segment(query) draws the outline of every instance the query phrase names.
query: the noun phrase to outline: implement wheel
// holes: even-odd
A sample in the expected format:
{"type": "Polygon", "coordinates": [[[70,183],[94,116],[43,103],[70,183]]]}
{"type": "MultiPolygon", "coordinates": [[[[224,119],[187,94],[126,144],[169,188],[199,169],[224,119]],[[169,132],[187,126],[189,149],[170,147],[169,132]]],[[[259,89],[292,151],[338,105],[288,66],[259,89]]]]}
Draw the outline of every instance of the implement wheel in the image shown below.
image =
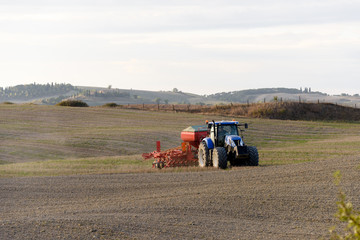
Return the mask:
{"type": "Polygon", "coordinates": [[[160,161],[154,161],[153,164],[154,167],[160,169],[164,168],[165,165],[164,162],[160,161]]]}
{"type": "Polygon", "coordinates": [[[227,167],[227,153],[225,148],[221,147],[216,147],[213,152],[213,167],[218,167],[222,169],[226,169],[227,167]]]}
{"type": "Polygon", "coordinates": [[[209,154],[209,150],[205,142],[201,142],[198,151],[198,157],[199,165],[200,167],[204,167],[209,166],[210,160],[209,154]]]}

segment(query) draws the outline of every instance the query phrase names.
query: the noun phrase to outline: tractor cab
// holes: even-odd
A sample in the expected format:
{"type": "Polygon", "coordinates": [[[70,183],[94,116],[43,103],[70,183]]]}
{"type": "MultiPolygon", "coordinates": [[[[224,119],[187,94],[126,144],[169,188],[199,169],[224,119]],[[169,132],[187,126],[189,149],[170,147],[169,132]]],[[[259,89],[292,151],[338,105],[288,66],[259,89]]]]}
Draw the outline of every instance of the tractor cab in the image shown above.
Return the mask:
{"type": "Polygon", "coordinates": [[[216,122],[212,121],[214,122],[208,122],[208,127],[210,130],[210,138],[215,146],[222,147],[224,147],[225,142],[227,137],[236,136],[238,137],[243,134],[241,133],[245,130],[240,129],[240,126],[245,126],[245,128],[247,128],[247,124],[241,125],[236,121],[224,121],[216,122]]]}

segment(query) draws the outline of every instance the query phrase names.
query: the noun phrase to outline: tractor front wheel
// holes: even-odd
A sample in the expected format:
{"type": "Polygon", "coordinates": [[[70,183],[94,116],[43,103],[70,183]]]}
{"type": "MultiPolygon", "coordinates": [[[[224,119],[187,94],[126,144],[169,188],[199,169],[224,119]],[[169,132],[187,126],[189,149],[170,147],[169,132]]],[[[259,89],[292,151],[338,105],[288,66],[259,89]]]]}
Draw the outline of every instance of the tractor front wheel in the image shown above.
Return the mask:
{"type": "Polygon", "coordinates": [[[200,167],[204,167],[209,166],[210,160],[209,154],[209,150],[205,142],[201,142],[198,151],[198,159],[199,165],[200,167]]]}
{"type": "Polygon", "coordinates": [[[227,153],[225,148],[221,147],[216,147],[213,152],[213,167],[218,167],[222,169],[226,169],[227,167],[227,153]]]}

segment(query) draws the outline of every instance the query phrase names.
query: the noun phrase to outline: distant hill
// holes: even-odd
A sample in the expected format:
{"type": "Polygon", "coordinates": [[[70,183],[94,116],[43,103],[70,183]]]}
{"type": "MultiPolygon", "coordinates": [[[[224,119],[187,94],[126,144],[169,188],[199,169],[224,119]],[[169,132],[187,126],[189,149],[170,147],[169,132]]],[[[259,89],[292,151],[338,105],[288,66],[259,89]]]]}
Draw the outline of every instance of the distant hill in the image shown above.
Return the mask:
{"type": "MultiPolygon", "coordinates": [[[[201,104],[210,103],[206,97],[190,93],[187,93],[179,91],[175,92],[171,91],[153,91],[126,89],[93,88],[91,87],[76,87],[80,90],[78,95],[74,98],[87,102],[90,106],[102,105],[106,103],[113,102],[120,105],[135,104],[152,104],[156,103],[163,104],[201,104]]],[[[221,103],[218,100],[217,103],[221,103]]]]}
{"type": "Polygon", "coordinates": [[[304,91],[300,89],[286,88],[261,88],[259,89],[253,89],[237,91],[227,92],[223,92],[210,95],[208,97],[223,101],[244,103],[251,102],[257,102],[261,100],[272,100],[276,97],[280,98],[284,96],[291,99],[283,99],[286,100],[292,100],[296,97],[303,94],[310,95],[314,95],[327,96],[327,94],[319,92],[312,92],[307,87],[304,91]],[[270,95],[270,99],[269,98],[270,95]]]}
{"type": "Polygon", "coordinates": [[[282,94],[300,94],[303,92],[297,89],[279,88],[263,88],[261,89],[253,89],[237,91],[227,92],[223,92],[214,94],[207,96],[218,100],[229,102],[237,102],[241,103],[254,102],[258,101],[259,96],[266,95],[277,96],[275,95],[282,94]]]}
{"type": "Polygon", "coordinates": [[[65,99],[71,98],[84,101],[91,106],[102,105],[106,103],[113,102],[121,105],[128,104],[150,104],[157,103],[164,104],[168,103],[175,104],[200,104],[211,103],[210,98],[190,93],[186,93],[181,91],[153,91],[126,89],[119,89],[79,86],[73,86],[69,84],[39,84],[33,83],[35,84],[19,85],[12,87],[0,88],[0,102],[9,101],[17,103],[32,102],[38,104],[42,104],[53,105],[65,99]]]}
{"type": "Polygon", "coordinates": [[[331,103],[355,107],[356,106],[360,106],[360,98],[358,94],[351,96],[347,94],[335,95],[330,95],[326,93],[318,92],[314,92],[309,88],[305,88],[305,90],[288,88],[263,88],[259,89],[255,89],[227,92],[218,93],[207,96],[215,101],[219,101],[237,103],[252,103],[269,102],[280,101],[287,102],[285,101],[295,102],[331,103]]]}
{"type": "Polygon", "coordinates": [[[180,104],[207,105],[235,103],[249,103],[270,102],[277,101],[281,102],[290,101],[303,102],[332,103],[349,106],[360,106],[360,99],[359,95],[352,96],[345,94],[334,96],[319,92],[314,92],[309,88],[302,89],[284,88],[266,88],[217,93],[209,95],[200,95],[179,91],[175,88],[174,91],[152,91],[128,89],[120,89],[78,86],[73,86],[69,84],[34,84],[20,85],[14,87],[0,88],[0,102],[9,101],[17,103],[30,102],[41,104],[53,105],[65,99],[72,99],[81,100],[92,106],[102,105],[113,102],[120,105],[135,104],[152,104],[156,103],[163,104],[180,104]]]}

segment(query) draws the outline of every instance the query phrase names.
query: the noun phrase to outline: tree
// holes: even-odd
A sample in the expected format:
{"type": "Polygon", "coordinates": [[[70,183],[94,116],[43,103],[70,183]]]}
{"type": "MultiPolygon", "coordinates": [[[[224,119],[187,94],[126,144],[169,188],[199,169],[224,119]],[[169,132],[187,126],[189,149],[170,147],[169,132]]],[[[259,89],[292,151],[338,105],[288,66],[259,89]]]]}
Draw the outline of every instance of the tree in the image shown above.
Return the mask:
{"type": "Polygon", "coordinates": [[[156,98],[154,101],[158,104],[160,104],[161,100],[161,98],[156,98]]]}
{"type": "Polygon", "coordinates": [[[176,93],[180,92],[179,91],[177,88],[173,88],[173,92],[176,93]]]}
{"type": "Polygon", "coordinates": [[[108,89],[111,89],[112,87],[112,85],[110,85],[109,84],[108,89]]]}
{"type": "MultiPolygon", "coordinates": [[[[354,239],[355,240],[360,239],[360,212],[354,210],[351,202],[346,202],[346,196],[344,192],[340,186],[338,195],[340,200],[337,201],[338,209],[336,216],[341,222],[346,223],[345,233],[344,236],[339,235],[335,230],[336,227],[333,227],[330,229],[331,237],[330,239],[336,239],[343,240],[347,239],[350,240],[354,239]]],[[[334,173],[335,183],[339,187],[341,179],[341,174],[339,170],[334,173]]]]}
{"type": "Polygon", "coordinates": [[[164,101],[166,105],[168,104],[169,100],[167,99],[164,100],[164,101]]]}

